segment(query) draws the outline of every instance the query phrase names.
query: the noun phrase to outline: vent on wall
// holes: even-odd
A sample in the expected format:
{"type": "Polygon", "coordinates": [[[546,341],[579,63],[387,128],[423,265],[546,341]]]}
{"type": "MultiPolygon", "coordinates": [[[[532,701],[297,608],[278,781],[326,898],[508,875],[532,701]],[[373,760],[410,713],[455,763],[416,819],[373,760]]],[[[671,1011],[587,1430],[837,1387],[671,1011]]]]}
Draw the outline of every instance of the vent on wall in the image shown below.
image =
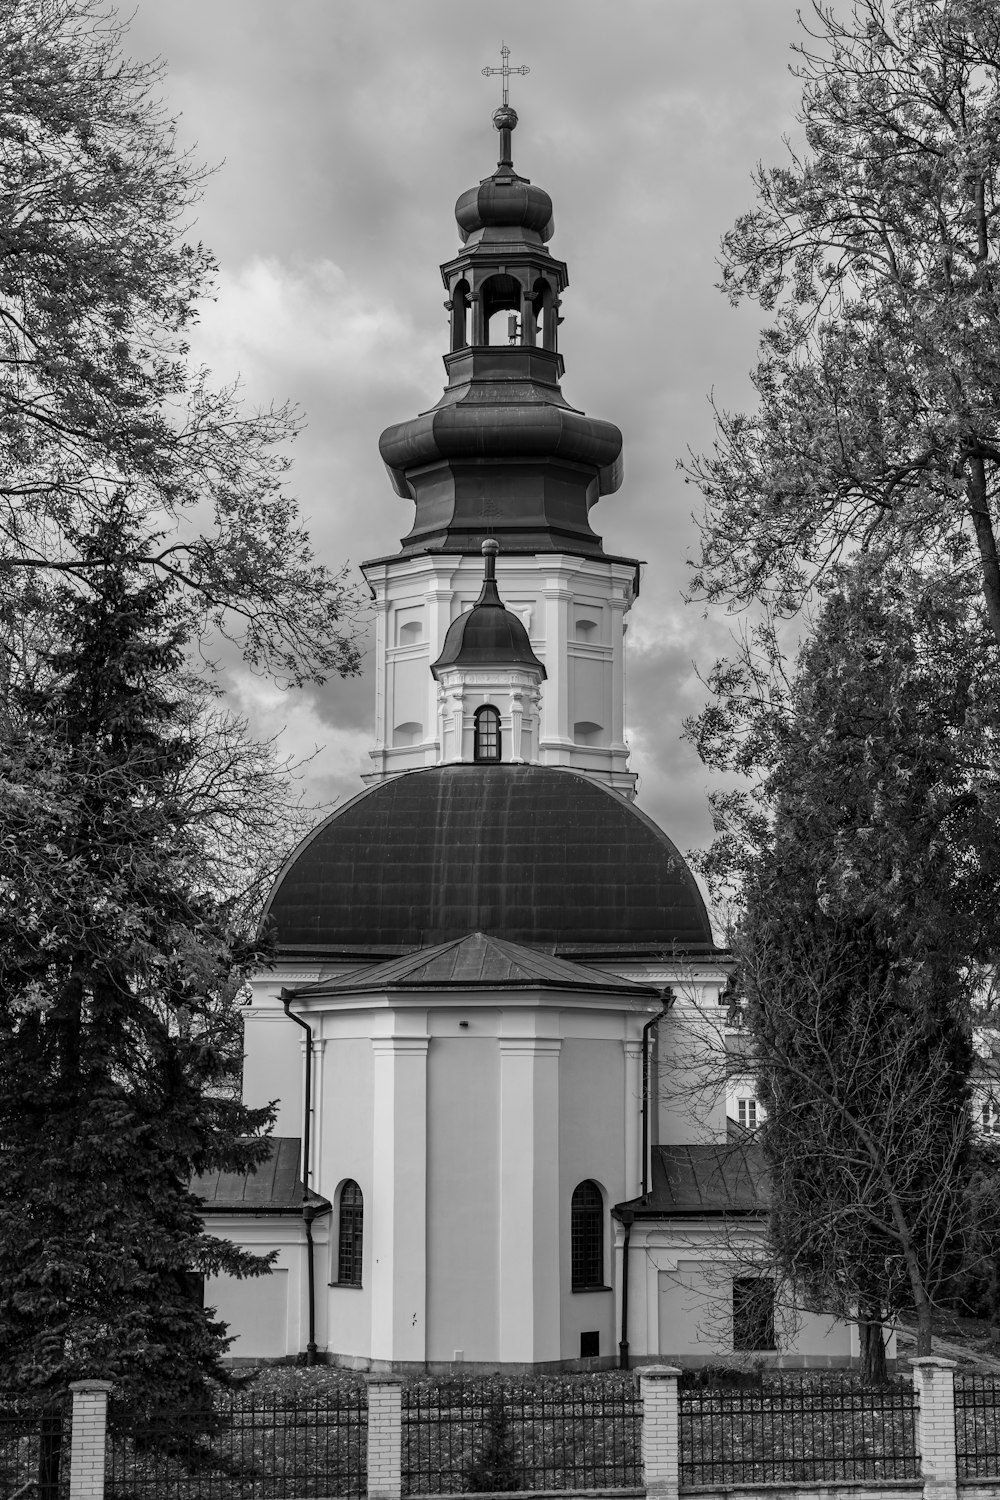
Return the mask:
{"type": "Polygon", "coordinates": [[[592,1331],[581,1331],[580,1338],[580,1358],[599,1357],[600,1349],[600,1337],[599,1330],[592,1331]]]}

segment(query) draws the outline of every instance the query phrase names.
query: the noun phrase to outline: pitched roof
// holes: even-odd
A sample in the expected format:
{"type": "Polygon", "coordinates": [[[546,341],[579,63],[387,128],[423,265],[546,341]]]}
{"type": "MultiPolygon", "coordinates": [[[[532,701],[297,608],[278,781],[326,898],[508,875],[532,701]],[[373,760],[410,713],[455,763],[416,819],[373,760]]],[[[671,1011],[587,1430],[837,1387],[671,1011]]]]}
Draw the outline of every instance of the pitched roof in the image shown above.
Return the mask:
{"type": "Polygon", "coordinates": [[[296,989],[293,994],[301,996],[422,988],[445,989],[552,989],[636,995],[642,997],[659,995],[657,987],[640,984],[479,932],[474,933],[381,963],[367,970],[356,970],[296,989]]]}
{"type": "Polygon", "coordinates": [[[652,1153],[652,1187],[647,1200],[638,1198],[617,1206],[632,1209],[639,1218],[684,1218],[758,1214],[766,1210],[769,1195],[766,1169],[759,1145],[734,1132],[724,1144],[654,1146],[652,1153]]]}
{"type": "MultiPolygon", "coordinates": [[[[191,1191],[204,1201],[204,1212],[222,1214],[240,1213],[262,1215],[301,1214],[307,1193],[299,1175],[300,1137],[270,1137],[269,1153],[257,1168],[245,1173],[215,1171],[197,1176],[191,1183],[191,1191]]],[[[311,1194],[311,1201],[320,1209],[330,1208],[328,1201],[311,1194]]]]}

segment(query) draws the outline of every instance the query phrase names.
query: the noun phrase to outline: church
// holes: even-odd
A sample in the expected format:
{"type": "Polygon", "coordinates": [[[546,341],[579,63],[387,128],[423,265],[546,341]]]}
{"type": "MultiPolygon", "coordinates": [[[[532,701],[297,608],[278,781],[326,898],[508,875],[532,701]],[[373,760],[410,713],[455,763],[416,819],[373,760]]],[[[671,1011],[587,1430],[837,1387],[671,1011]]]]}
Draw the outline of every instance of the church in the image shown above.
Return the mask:
{"type": "Polygon", "coordinates": [[[460,250],[442,268],[449,328],[445,391],[434,407],[383,432],[379,451],[410,527],[396,549],[363,565],[377,613],[375,735],[365,787],[304,839],[277,878],[265,910],[277,957],[255,980],[245,1026],[244,1095],[251,1106],[280,1100],[270,1160],[247,1179],[220,1173],[198,1181],[209,1229],[258,1252],[277,1251],[271,1275],[243,1282],[209,1277],[205,1299],[230,1326],[234,1359],[298,1358],[384,1372],[590,1369],[672,1359],[694,1364],[746,1358],[839,1365],[855,1354],[852,1328],[789,1309],[760,1260],[765,1185],[752,1137],[757,1113],[726,994],[728,971],[695,880],[673,842],[638,808],[625,733],[625,628],[639,591],[639,563],[610,549],[591,523],[623,483],[621,432],[568,404],[558,337],[568,268],[551,254],[552,199],[513,168],[512,137],[518,119],[504,92],[497,169],[456,201],[460,250]]]}

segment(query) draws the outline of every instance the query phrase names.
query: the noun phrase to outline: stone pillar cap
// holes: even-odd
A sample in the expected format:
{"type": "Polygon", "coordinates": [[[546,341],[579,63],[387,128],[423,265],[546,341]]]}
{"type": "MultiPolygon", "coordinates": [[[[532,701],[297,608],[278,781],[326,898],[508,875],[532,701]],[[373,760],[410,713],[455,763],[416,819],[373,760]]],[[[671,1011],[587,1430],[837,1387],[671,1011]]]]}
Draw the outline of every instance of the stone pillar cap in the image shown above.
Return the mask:
{"type": "Polygon", "coordinates": [[[74,1392],[79,1391],[110,1392],[113,1388],[113,1382],[104,1380],[85,1380],[70,1381],[69,1389],[74,1392]]]}

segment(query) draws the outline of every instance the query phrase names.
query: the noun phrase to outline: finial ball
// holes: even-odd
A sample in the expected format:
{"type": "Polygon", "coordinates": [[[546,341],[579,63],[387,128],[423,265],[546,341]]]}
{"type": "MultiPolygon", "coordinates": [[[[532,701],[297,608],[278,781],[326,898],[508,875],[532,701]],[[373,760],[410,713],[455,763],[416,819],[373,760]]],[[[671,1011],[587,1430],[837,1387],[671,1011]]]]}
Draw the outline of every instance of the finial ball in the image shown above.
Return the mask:
{"type": "Polygon", "coordinates": [[[487,538],[482,542],[481,549],[482,555],[486,556],[498,554],[500,550],[499,543],[493,538],[487,538]]]}
{"type": "Polygon", "coordinates": [[[502,105],[493,113],[493,125],[499,131],[506,128],[511,130],[515,128],[518,122],[517,112],[510,105],[502,105]]]}

